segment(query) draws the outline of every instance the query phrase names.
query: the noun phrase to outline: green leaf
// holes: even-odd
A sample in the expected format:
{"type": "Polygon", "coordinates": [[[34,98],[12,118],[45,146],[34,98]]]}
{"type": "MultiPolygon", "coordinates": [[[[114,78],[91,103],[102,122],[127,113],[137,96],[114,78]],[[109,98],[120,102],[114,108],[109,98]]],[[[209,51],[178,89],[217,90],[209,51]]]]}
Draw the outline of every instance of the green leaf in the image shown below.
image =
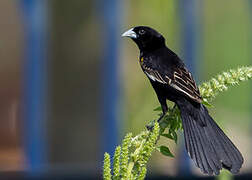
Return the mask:
{"type": "Polygon", "coordinates": [[[164,132],[168,125],[166,121],[161,121],[159,125],[160,127],[160,133],[163,133],[164,132]]]}
{"type": "Polygon", "coordinates": [[[177,144],[177,134],[174,130],[172,133],[175,143],[177,144]]]}
{"type": "Polygon", "coordinates": [[[162,111],[162,109],[160,105],[159,107],[155,108],[154,111],[162,111]]]}
{"type": "Polygon", "coordinates": [[[171,131],[175,131],[175,129],[177,126],[177,122],[173,120],[171,123],[170,131],[171,129],[171,131]]]}
{"type": "Polygon", "coordinates": [[[159,149],[160,152],[164,155],[170,157],[174,157],[174,156],[170,151],[168,147],[164,146],[160,146],[159,149]]]}
{"type": "Polygon", "coordinates": [[[170,134],[161,134],[161,136],[174,140],[174,137],[170,134]]]}

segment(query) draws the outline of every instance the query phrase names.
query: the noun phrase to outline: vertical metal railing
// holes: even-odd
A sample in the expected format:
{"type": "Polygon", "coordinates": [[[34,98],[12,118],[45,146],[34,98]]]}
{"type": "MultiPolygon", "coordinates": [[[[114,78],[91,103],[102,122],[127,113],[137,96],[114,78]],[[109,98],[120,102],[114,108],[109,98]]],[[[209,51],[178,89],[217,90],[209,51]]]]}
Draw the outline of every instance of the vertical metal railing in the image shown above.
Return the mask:
{"type": "Polygon", "coordinates": [[[118,142],[118,131],[119,99],[118,101],[119,93],[119,75],[118,71],[119,57],[119,50],[120,26],[121,14],[120,9],[122,1],[120,0],[97,0],[100,14],[101,26],[101,31],[103,42],[103,53],[101,65],[102,78],[101,76],[102,84],[101,94],[102,96],[102,112],[103,110],[102,119],[102,134],[103,152],[105,151],[111,154],[113,154],[116,146],[118,142]]]}
{"type": "MultiPolygon", "coordinates": [[[[201,16],[203,16],[199,13],[202,12],[199,8],[199,4],[202,3],[196,0],[180,0],[179,3],[180,16],[181,28],[181,37],[182,35],[181,41],[181,48],[182,58],[185,62],[188,68],[192,73],[194,76],[194,78],[197,82],[198,78],[198,70],[197,72],[198,64],[198,56],[197,52],[200,51],[198,43],[200,42],[200,30],[199,21],[201,16]]],[[[179,161],[179,174],[185,176],[191,175],[191,166],[189,165],[190,161],[184,146],[184,143],[181,149],[179,161]]]]}
{"type": "Polygon", "coordinates": [[[20,0],[23,14],[23,18],[25,37],[25,47],[24,68],[23,72],[24,76],[24,94],[23,107],[24,123],[23,127],[24,133],[24,141],[26,157],[29,172],[36,172],[41,171],[43,166],[46,161],[47,156],[46,127],[46,111],[45,107],[46,103],[46,95],[47,83],[46,73],[47,75],[46,66],[46,53],[47,25],[46,0],[20,0]]]}

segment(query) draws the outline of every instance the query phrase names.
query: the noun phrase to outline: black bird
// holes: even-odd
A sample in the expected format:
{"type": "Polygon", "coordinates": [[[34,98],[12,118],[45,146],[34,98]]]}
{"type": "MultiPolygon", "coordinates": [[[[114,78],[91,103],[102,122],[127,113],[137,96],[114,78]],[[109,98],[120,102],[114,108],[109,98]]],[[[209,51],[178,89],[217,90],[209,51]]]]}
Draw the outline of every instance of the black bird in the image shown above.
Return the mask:
{"type": "Polygon", "coordinates": [[[202,103],[202,98],[198,88],[191,74],[187,69],[185,65],[177,55],[165,45],[165,40],[163,36],[155,30],[149,27],[143,26],[137,26],[125,32],[122,36],[130,37],[137,45],[140,50],[140,56],[139,61],[142,69],[149,79],[151,84],[155,91],[162,108],[163,113],[158,121],[160,121],[166,113],[168,108],[166,101],[167,99],[174,102],[180,110],[184,132],[186,150],[196,166],[200,168],[202,172],[211,175],[213,174],[218,175],[222,168],[228,169],[231,173],[235,174],[238,173],[243,163],[243,158],[240,152],[215,122],[209,114],[207,108],[202,103]]]}

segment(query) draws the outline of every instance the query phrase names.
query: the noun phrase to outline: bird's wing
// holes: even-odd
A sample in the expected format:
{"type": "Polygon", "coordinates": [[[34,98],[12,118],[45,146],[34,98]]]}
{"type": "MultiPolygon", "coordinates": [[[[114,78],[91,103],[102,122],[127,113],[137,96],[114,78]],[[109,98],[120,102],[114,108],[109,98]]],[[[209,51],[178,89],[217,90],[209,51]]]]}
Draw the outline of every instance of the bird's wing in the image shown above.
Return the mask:
{"type": "Polygon", "coordinates": [[[166,79],[168,78],[162,76],[158,71],[153,69],[154,68],[151,68],[144,64],[141,65],[141,66],[144,72],[151,80],[159,82],[163,84],[170,84],[169,79],[166,79]]]}
{"type": "Polygon", "coordinates": [[[180,92],[184,94],[193,100],[199,103],[203,102],[202,101],[202,98],[200,94],[199,90],[190,72],[184,67],[175,68],[173,74],[171,75],[167,74],[163,74],[159,73],[159,71],[149,67],[144,64],[142,64],[142,68],[144,72],[151,80],[156,81],[160,83],[169,85],[174,88],[180,92]]]}
{"type": "Polygon", "coordinates": [[[190,72],[184,67],[180,68],[175,68],[173,75],[173,79],[170,85],[176,89],[182,92],[197,102],[201,103],[202,102],[202,98],[200,94],[199,90],[190,72]]]}

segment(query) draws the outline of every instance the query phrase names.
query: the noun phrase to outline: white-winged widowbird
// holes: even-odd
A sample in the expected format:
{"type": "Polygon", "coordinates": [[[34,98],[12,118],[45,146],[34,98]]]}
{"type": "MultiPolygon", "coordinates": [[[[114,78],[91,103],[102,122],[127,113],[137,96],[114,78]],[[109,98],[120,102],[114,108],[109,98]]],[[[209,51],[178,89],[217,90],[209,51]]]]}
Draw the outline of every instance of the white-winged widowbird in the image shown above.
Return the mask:
{"type": "Polygon", "coordinates": [[[233,174],[238,173],[243,163],[243,158],[240,152],[215,122],[209,114],[207,108],[202,103],[202,98],[199,90],[192,76],[181,59],[171,50],[166,46],[164,37],[154,29],[144,26],[137,26],[125,32],[122,36],[131,38],[137,45],[140,51],[139,63],[143,71],[147,76],[154,90],[161,105],[163,114],[160,116],[159,121],[164,117],[168,109],[166,100],[172,101],[179,107],[184,131],[185,147],[190,157],[194,162],[196,166],[200,168],[202,172],[211,175],[213,174],[218,175],[221,169],[224,168],[228,170],[233,174]]]}

